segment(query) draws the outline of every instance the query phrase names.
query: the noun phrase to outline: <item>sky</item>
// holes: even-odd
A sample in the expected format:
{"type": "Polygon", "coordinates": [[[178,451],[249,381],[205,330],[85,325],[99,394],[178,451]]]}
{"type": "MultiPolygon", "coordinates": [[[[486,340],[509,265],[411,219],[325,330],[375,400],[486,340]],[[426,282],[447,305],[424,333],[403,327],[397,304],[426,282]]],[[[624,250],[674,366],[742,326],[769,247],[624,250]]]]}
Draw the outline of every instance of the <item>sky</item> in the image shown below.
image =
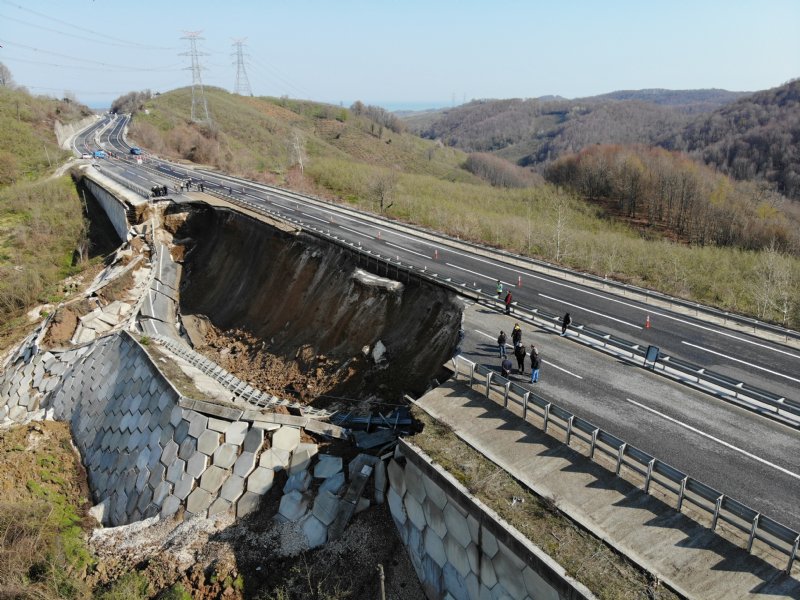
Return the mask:
{"type": "Polygon", "coordinates": [[[133,0],[0,0],[0,61],[10,69],[15,82],[34,93],[62,97],[67,91],[94,108],[108,107],[114,98],[133,90],[167,91],[192,84],[187,33],[196,32],[203,84],[234,90],[237,73],[234,40],[244,40],[244,65],[253,95],[302,98],[348,106],[357,100],[390,108],[436,108],[484,98],[528,98],[554,94],[573,99],[619,90],[654,88],[681,89],[720,88],[737,92],[772,88],[800,76],[800,0],[629,0],[281,0],[133,0]]]}

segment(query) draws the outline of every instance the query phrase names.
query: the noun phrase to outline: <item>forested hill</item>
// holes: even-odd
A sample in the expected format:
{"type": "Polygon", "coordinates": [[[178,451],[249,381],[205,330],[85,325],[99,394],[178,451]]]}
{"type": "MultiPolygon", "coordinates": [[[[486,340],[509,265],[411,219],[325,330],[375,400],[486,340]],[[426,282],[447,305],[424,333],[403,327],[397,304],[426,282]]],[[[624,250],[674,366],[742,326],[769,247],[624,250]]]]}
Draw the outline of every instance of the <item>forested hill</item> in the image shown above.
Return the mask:
{"type": "Polygon", "coordinates": [[[719,89],[683,90],[653,89],[644,89],[642,90],[622,90],[591,97],[586,100],[597,101],[613,100],[618,101],[638,101],[658,105],[675,107],[683,112],[692,113],[699,113],[712,111],[720,107],[750,94],[749,92],[735,92],[719,89]]]}
{"type": "Polygon", "coordinates": [[[495,152],[505,158],[523,165],[535,165],[548,162],[566,153],[576,152],[588,144],[603,143],[638,143],[653,144],[680,131],[691,122],[693,115],[714,110],[741,97],[742,93],[719,90],[639,90],[613,92],[609,94],[572,100],[558,99],[521,99],[476,101],[435,114],[428,114],[425,119],[406,118],[410,127],[421,135],[467,151],[495,152]]]}
{"type": "Polygon", "coordinates": [[[779,192],[791,198],[800,199],[800,79],[769,90],[749,94],[712,89],[683,91],[661,90],[619,91],[604,95],[574,100],[543,101],[538,99],[477,101],[441,112],[437,119],[428,115],[427,122],[407,121],[421,135],[467,151],[491,152],[517,164],[541,170],[552,161],[596,144],[640,144],[687,152],[695,158],[741,180],[765,180],[773,184],[779,192]]]}
{"type": "Polygon", "coordinates": [[[791,198],[800,199],[800,78],[776,88],[751,95],[692,121],[680,132],[662,141],[663,146],[670,149],[685,151],[737,179],[745,180],[764,179],[774,184],[781,193],[791,198]]]}

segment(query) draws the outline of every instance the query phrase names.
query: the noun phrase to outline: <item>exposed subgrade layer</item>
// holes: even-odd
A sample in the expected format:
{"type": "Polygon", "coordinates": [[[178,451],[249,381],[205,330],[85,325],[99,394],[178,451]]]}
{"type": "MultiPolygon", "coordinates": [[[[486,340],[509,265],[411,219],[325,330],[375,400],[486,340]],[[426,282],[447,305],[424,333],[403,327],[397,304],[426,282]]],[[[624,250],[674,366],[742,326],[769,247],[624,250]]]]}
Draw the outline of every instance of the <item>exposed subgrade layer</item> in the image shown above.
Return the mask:
{"type": "Polygon", "coordinates": [[[386,397],[404,392],[423,393],[456,346],[463,304],[454,294],[438,286],[413,280],[401,283],[380,277],[359,267],[353,254],[301,232],[286,232],[242,214],[197,204],[170,207],[165,222],[182,248],[184,268],[180,294],[182,315],[204,315],[219,329],[243,328],[264,341],[271,353],[289,359],[296,357],[300,348],[310,344],[316,352],[350,367],[348,377],[335,392],[369,391],[386,397]]]}

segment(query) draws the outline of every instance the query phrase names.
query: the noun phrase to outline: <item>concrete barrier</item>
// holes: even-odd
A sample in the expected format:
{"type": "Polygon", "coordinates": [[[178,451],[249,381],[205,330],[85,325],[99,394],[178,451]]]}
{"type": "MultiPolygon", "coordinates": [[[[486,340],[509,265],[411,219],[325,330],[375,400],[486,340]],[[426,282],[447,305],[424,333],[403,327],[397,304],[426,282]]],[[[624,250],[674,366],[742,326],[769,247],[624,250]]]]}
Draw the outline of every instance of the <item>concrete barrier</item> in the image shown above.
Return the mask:
{"type": "Polygon", "coordinates": [[[510,598],[540,600],[571,600],[596,598],[587,588],[569,576],[562,567],[489,508],[475,498],[448,473],[436,465],[420,449],[401,439],[394,456],[388,466],[389,489],[387,499],[393,519],[428,598],[476,599],[481,598],[510,598]]]}

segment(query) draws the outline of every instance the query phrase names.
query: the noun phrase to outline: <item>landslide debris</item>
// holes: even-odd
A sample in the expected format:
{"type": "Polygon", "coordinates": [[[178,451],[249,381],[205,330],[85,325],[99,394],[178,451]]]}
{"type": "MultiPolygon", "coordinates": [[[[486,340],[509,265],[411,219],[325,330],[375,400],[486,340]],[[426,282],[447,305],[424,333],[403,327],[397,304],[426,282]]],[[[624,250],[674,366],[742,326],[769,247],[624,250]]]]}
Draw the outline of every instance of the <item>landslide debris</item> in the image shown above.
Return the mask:
{"type": "Polygon", "coordinates": [[[368,265],[359,265],[353,254],[303,233],[290,234],[244,215],[199,204],[170,207],[165,222],[180,249],[172,255],[184,257],[180,297],[182,318],[193,342],[212,359],[258,388],[323,405],[341,400],[376,395],[390,402],[401,402],[405,393],[419,394],[428,388],[454,349],[461,322],[462,303],[445,289],[414,280],[399,282],[370,273],[368,265]]]}

